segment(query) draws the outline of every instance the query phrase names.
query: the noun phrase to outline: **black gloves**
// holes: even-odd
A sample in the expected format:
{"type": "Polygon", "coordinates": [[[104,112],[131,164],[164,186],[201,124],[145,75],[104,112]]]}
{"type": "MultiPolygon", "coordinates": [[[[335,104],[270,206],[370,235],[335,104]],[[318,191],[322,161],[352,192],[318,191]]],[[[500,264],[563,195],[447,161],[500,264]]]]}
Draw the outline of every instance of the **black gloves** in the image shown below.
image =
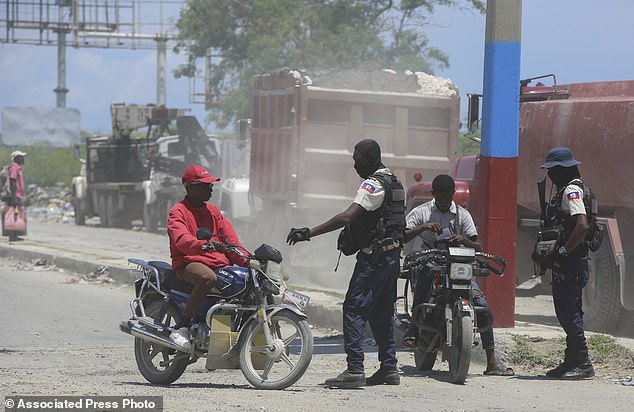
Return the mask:
{"type": "Polygon", "coordinates": [[[293,227],[287,237],[287,242],[289,245],[293,245],[299,242],[304,241],[310,241],[310,229],[307,227],[297,229],[293,227]]]}

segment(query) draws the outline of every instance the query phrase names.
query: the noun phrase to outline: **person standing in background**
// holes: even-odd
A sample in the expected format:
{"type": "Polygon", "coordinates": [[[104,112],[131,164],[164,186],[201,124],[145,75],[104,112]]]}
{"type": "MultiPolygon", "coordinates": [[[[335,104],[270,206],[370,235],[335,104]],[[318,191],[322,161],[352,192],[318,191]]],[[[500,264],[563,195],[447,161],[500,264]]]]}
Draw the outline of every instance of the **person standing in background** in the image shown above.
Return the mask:
{"type": "MultiPolygon", "coordinates": [[[[11,162],[8,167],[8,173],[10,192],[10,196],[7,202],[7,206],[14,207],[22,213],[25,205],[25,193],[23,171],[24,160],[27,153],[20,151],[15,151],[11,153],[11,162]]],[[[18,236],[18,232],[12,230],[7,232],[10,241],[19,241],[23,239],[18,236]]]]}

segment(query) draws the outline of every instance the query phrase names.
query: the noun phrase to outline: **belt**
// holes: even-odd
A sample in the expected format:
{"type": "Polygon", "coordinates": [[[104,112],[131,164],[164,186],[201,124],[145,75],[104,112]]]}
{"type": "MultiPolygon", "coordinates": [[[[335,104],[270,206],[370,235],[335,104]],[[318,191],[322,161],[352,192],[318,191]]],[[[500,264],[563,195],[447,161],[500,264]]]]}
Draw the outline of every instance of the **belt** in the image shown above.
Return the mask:
{"type": "Polygon", "coordinates": [[[386,245],[382,246],[378,248],[367,247],[360,250],[367,254],[373,254],[376,252],[384,253],[391,250],[402,247],[401,246],[399,242],[394,241],[393,243],[386,245]]]}

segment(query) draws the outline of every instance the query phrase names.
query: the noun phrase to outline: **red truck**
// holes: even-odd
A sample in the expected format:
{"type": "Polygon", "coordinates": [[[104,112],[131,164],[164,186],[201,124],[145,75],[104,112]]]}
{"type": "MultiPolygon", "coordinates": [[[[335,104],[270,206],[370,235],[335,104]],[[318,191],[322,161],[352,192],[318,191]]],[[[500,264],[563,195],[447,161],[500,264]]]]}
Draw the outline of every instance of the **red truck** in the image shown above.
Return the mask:
{"type": "MultiPolygon", "coordinates": [[[[591,330],[609,332],[615,329],[623,310],[634,310],[634,190],[630,180],[634,173],[634,162],[630,157],[634,151],[634,81],[599,82],[530,87],[527,79],[521,86],[518,174],[518,207],[516,277],[518,285],[527,280],[535,273],[531,256],[537,233],[540,213],[537,182],[544,172],[539,167],[543,162],[549,148],[556,146],[569,146],[581,162],[580,169],[584,182],[591,187],[599,202],[599,222],[603,225],[605,236],[601,248],[590,256],[590,281],[583,294],[586,327],[591,330]]],[[[473,194],[472,182],[478,174],[478,156],[467,156],[456,159],[449,173],[457,180],[456,201],[468,208],[473,194]]],[[[430,182],[418,182],[408,188],[407,203],[409,209],[429,199],[430,182]]]]}
{"type": "MultiPolygon", "coordinates": [[[[447,170],[455,156],[459,129],[459,99],[456,89],[450,81],[420,73],[368,70],[307,71],[287,69],[258,75],[254,78],[250,138],[250,171],[249,193],[252,220],[247,238],[284,247],[286,236],[291,227],[313,226],[342,211],[350,205],[361,181],[353,168],[352,154],[354,146],[361,138],[372,137],[381,145],[383,163],[393,171],[405,185],[412,183],[414,173],[420,171],[428,177],[447,170]]],[[[346,289],[348,276],[330,276],[337,261],[336,233],[332,233],[283,250],[285,262],[301,280],[326,289],[346,289]]],[[[351,266],[354,258],[342,257],[341,264],[351,266]]]]}

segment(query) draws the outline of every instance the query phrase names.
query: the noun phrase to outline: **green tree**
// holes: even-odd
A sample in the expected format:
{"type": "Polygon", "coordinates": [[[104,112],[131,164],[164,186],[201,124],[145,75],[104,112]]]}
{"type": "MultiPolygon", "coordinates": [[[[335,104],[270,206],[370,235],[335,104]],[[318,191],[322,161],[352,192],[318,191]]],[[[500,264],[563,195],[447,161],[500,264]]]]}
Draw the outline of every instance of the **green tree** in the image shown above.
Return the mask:
{"type": "Polygon", "coordinates": [[[177,25],[180,39],[175,51],[183,50],[188,57],[188,63],[176,70],[176,76],[194,76],[196,59],[207,55],[208,51],[220,58],[213,62],[208,87],[214,98],[213,108],[209,113],[209,119],[223,129],[236,117],[249,116],[249,89],[252,77],[256,74],[285,67],[314,69],[389,68],[398,70],[409,69],[433,74],[435,67],[448,67],[448,55],[430,45],[423,29],[433,15],[435,8],[440,6],[455,7],[484,11],[484,1],[478,0],[208,0],[188,0],[181,12],[177,25]]]}
{"type": "Polygon", "coordinates": [[[81,162],[74,157],[74,146],[62,147],[55,147],[43,145],[32,145],[9,148],[9,147],[0,148],[0,165],[3,166],[10,163],[10,153],[17,149],[27,153],[24,166],[24,179],[26,185],[33,184],[44,187],[53,185],[60,182],[66,185],[70,185],[72,177],[79,175],[81,167],[81,162]]]}
{"type": "Polygon", "coordinates": [[[480,129],[472,132],[465,131],[460,133],[458,144],[458,155],[462,156],[478,154],[480,153],[480,129]]]}

